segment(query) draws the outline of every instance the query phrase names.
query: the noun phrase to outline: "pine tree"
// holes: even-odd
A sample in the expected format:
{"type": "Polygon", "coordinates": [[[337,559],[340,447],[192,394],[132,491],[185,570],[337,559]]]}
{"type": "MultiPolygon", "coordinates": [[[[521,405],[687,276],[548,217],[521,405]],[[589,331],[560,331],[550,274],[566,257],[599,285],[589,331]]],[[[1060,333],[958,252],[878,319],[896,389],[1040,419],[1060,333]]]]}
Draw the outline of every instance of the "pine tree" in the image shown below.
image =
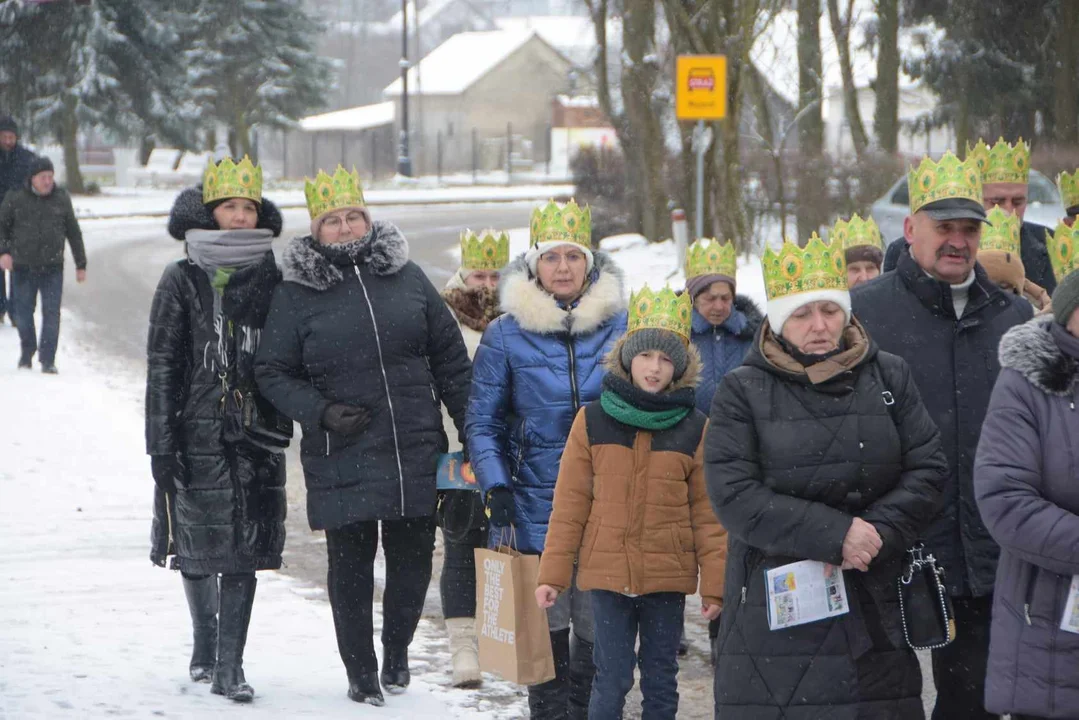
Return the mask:
{"type": "Polygon", "coordinates": [[[191,12],[183,33],[189,42],[184,57],[188,82],[205,121],[225,123],[234,139],[233,153],[253,155],[250,130],[255,125],[281,128],[292,126],[298,118],[323,105],[335,89],[331,65],[316,54],[314,46],[322,28],[298,3],[284,0],[186,0],[191,12]]]}

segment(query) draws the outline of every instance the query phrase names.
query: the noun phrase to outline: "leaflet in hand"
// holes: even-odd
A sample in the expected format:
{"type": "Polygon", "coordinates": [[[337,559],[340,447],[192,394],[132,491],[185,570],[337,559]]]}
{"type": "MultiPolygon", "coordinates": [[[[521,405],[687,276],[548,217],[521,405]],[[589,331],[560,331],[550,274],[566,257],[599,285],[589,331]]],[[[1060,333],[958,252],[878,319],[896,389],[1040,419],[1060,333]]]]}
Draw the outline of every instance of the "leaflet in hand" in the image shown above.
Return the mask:
{"type": "Polygon", "coordinates": [[[786,565],[765,571],[768,602],[769,626],[772,631],[833,617],[847,613],[849,609],[843,574],[839,567],[821,562],[807,560],[786,565]]]}
{"type": "Polygon", "coordinates": [[[464,463],[463,452],[455,452],[440,455],[436,475],[437,490],[471,490],[476,491],[480,489],[470,463],[464,463]]]}
{"type": "Polygon", "coordinates": [[[1059,629],[1072,633],[1079,633],[1079,575],[1073,576],[1063,615],[1059,629]]]}

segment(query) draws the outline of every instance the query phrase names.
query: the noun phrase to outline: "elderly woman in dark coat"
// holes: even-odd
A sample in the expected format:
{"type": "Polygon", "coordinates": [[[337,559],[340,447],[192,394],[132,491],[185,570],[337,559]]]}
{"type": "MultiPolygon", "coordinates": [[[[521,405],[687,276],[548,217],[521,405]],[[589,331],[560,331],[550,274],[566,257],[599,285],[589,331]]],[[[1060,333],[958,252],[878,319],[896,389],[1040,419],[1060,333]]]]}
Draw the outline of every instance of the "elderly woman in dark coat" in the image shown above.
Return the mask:
{"type": "Polygon", "coordinates": [[[146,442],[156,488],[151,559],[163,567],[168,554],[174,554],[172,567],[181,571],[194,627],[194,649],[189,671],[194,681],[212,681],[211,691],[237,701],[251,701],[254,692],[244,679],[242,660],[256,584],[255,571],[280,568],[285,535],[285,465],[283,453],[248,443],[236,432],[242,411],[234,401],[237,391],[254,401],[254,357],[274,289],[281,278],[270,245],[281,231],[283,219],[274,204],[261,197],[261,170],[245,158],[238,165],[228,158],[207,168],[202,187],[186,189],[177,197],[169,218],[169,234],[186,243],[187,257],[166,267],[153,298],[147,351],[146,442]]]}
{"type": "MultiPolygon", "coordinates": [[[[985,700],[987,711],[1011,714],[1013,720],[1079,717],[1079,603],[1071,594],[1079,576],[1079,369],[1079,269],[1061,279],[1052,297],[1053,314],[1036,318],[1007,332],[1000,345],[1001,373],[993,391],[976,458],[974,482],[979,508],[989,531],[1001,547],[994,596],[985,700]]],[[[1056,267],[1066,237],[1073,252],[1079,242],[1079,232],[1060,225],[1049,247],[1056,267]]],[[[1075,268],[1079,259],[1071,255],[1064,267],[1075,268]]]]}
{"type": "Polygon", "coordinates": [[[713,506],[729,534],[729,550],[715,680],[716,716],[744,720],[923,718],[920,665],[902,636],[896,586],[905,551],[937,510],[947,470],[937,431],[921,401],[904,360],[879,350],[851,313],[843,250],[827,246],[814,236],[804,250],[788,243],[776,254],[767,250],[764,261],[768,297],[767,318],[743,365],[724,376],[714,400],[706,443],[706,475],[713,506]],[[841,567],[849,609],[836,617],[770,630],[766,570],[805,560],[841,567]]]}
{"type": "Polygon", "coordinates": [[[256,367],[259,387],[274,406],[303,425],[301,452],[307,490],[308,519],[312,529],[326,531],[329,566],[328,587],[340,652],[349,680],[348,696],[357,702],[381,705],[385,701],[378,681],[390,692],[403,692],[409,683],[408,650],[420,617],[432,572],[435,526],[437,461],[448,445],[440,405],[444,402],[461,434],[471,378],[471,364],[454,316],[419,266],[408,260],[408,243],[394,224],[372,220],[364,202],[358,174],[339,167],[332,178],[321,172],[306,188],[312,234],[291,240],[283,256],[284,280],[275,293],[256,367]],[[380,525],[386,564],[382,635],[383,659],[380,678],[373,640],[374,564],[380,525]]]}

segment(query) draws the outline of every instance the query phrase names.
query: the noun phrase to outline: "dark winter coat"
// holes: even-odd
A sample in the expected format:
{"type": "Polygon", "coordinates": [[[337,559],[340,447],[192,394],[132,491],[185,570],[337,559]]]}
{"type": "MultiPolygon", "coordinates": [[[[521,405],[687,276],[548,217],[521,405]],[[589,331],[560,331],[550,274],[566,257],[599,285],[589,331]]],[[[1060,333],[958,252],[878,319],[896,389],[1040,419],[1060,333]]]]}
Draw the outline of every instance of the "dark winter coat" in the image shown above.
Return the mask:
{"type": "Polygon", "coordinates": [[[714,399],[705,451],[706,477],[712,504],[730,539],[715,680],[716,716],[741,720],[901,718],[922,718],[921,677],[916,657],[903,641],[895,586],[904,553],[939,506],[947,470],[938,433],[920,399],[906,362],[878,349],[856,323],[844,332],[847,350],[807,371],[780,347],[766,322],[742,366],[725,376],[714,399]],[[805,559],[841,565],[843,541],[855,516],[875,525],[884,544],[868,573],[844,572],[851,612],[838,617],[776,631],[769,630],[766,606],[765,570],[805,559]]]}
{"type": "Polygon", "coordinates": [[[745,296],[736,295],[730,316],[719,326],[713,325],[694,309],[692,313],[692,341],[702,357],[703,367],[700,380],[696,388],[696,407],[704,413],[710,412],[712,398],[723,376],[741,364],[763,319],[761,311],[751,299],[745,296]]]}
{"type": "Polygon", "coordinates": [[[256,365],[259,388],[279,410],[302,424],[301,456],[307,489],[308,518],[312,529],[336,529],[355,522],[432,516],[435,512],[437,459],[448,448],[439,404],[445,403],[459,431],[463,429],[471,367],[456,320],[420,267],[408,259],[408,243],[395,225],[375,221],[354,264],[334,264],[311,236],[291,240],[284,254],[284,282],[277,288],[256,365]],[[363,406],[371,413],[371,424],[355,438],[343,437],[321,426],[324,409],[333,402],[363,406]]]}
{"type": "Polygon", "coordinates": [[[579,407],[600,397],[604,356],[626,329],[627,316],[622,272],[608,255],[597,250],[590,284],[572,308],[564,308],[532,278],[522,256],[504,269],[498,295],[505,314],[489,324],[475,357],[466,431],[470,460],[485,494],[498,486],[514,490],[516,541],[521,552],[541,553],[551,512],[560,458],[579,407]]]}
{"type": "MultiPolygon", "coordinates": [[[[998,713],[1015,713],[1050,718],[1079,717],[1079,635],[1059,629],[1073,576],[1079,575],[1079,412],[1079,351],[1065,351],[1050,332],[1052,318],[1038,318],[1006,333],[1000,347],[1001,373],[992,396],[977,455],[975,486],[983,519],[1001,549],[994,601],[986,690],[986,709],[998,713]]],[[[1069,344],[1079,347],[1079,340],[1069,338],[1069,344]]]]}
{"type": "Polygon", "coordinates": [[[15,267],[23,269],[63,268],[65,239],[70,246],[77,270],[86,268],[86,256],[81,232],[70,197],[66,190],[56,186],[48,196],[39,196],[30,188],[28,178],[24,186],[8,193],[0,207],[0,255],[10,254],[15,267]]]}
{"type": "MultiPolygon", "coordinates": [[[[1020,244],[1020,256],[1024,266],[1026,278],[1044,289],[1051,295],[1056,286],[1056,280],[1049,258],[1046,242],[1046,227],[1034,223],[1024,222],[1021,225],[1020,244]]],[[[901,237],[891,243],[886,250],[882,272],[890,272],[897,267],[900,256],[904,254],[908,245],[905,239],[901,237]]]]}
{"type": "Polygon", "coordinates": [[[897,269],[851,291],[853,311],[882,350],[905,357],[930,415],[939,428],[950,471],[942,511],[925,535],[925,544],[945,569],[947,586],[952,595],[981,597],[992,593],[998,549],[983,523],[974,498],[973,469],[975,454],[992,387],[999,371],[997,349],[1005,331],[1032,318],[1033,310],[1028,302],[993,285],[980,265],[975,266],[976,278],[969,291],[969,300],[961,320],[956,321],[950,287],[925,274],[909,253],[903,253],[897,269]]]}
{"type": "MultiPolygon", "coordinates": [[[[173,496],[156,489],[151,559],[162,566],[168,554],[176,554],[172,566],[190,574],[231,573],[280,568],[285,536],[286,497],[284,455],[224,440],[223,389],[215,359],[218,337],[215,330],[213,289],[206,272],[185,259],[167,266],[155,292],[151,311],[147,354],[146,443],[148,455],[180,454],[187,469],[187,480],[173,496]]],[[[282,277],[269,251],[259,264],[234,272],[222,296],[222,312],[233,326],[226,339],[236,360],[230,386],[254,391],[253,354],[242,350],[239,327],[263,328],[273,290],[282,277]]],[[[209,211],[199,203],[200,210],[184,216],[185,229],[211,229],[209,211]]],[[[259,227],[280,223],[280,214],[270,201],[264,201],[260,214],[259,227]]]]}
{"type": "Polygon", "coordinates": [[[22,186],[28,179],[30,166],[36,155],[22,144],[17,144],[11,152],[0,151],[0,203],[8,193],[22,186]]]}

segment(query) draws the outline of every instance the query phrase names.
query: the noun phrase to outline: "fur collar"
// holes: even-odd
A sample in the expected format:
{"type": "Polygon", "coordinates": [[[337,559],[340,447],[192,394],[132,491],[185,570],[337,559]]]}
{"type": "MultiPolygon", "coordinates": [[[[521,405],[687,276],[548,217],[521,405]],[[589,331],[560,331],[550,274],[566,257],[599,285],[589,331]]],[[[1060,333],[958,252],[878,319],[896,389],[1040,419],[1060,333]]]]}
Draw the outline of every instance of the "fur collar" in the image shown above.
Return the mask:
{"type": "MultiPolygon", "coordinates": [[[[219,229],[210,210],[202,201],[202,185],[183,189],[175,200],[168,218],[168,232],[175,239],[183,241],[187,231],[192,229],[215,230],[219,229]]],[[[264,196],[259,207],[257,228],[270,230],[275,237],[279,236],[283,228],[283,218],[277,206],[264,196]]]]}
{"type": "MultiPolygon", "coordinates": [[[[283,272],[285,281],[293,282],[323,292],[341,282],[343,278],[342,271],[317,249],[317,242],[311,235],[292,239],[286,247],[283,256],[283,272]]],[[[408,247],[407,240],[396,226],[389,222],[375,221],[365,240],[364,246],[357,260],[368,268],[375,275],[386,276],[398,273],[408,263],[408,247]]]]}
{"type": "MultiPolygon", "coordinates": [[[[682,377],[671,385],[666,392],[672,392],[684,388],[693,388],[699,383],[703,366],[699,351],[694,344],[690,343],[687,349],[688,361],[686,370],[682,377]]],[[[608,372],[619,377],[628,382],[632,383],[631,376],[621,364],[621,351],[629,335],[622,335],[605,357],[604,366],[608,372]]]]}
{"type": "Polygon", "coordinates": [[[627,307],[624,291],[624,274],[609,255],[601,251],[594,251],[594,279],[574,308],[570,310],[563,309],[550,294],[543,290],[531,275],[523,255],[514,260],[503,270],[499,288],[501,307],[506,314],[513,316],[524,330],[542,334],[568,332],[572,335],[586,335],[593,332],[605,322],[627,307]]]}
{"type": "Polygon", "coordinates": [[[1003,337],[999,347],[999,360],[1002,367],[1016,370],[1032,384],[1046,394],[1069,397],[1079,391],[1079,362],[1064,353],[1051,335],[1052,316],[1039,316],[1021,325],[1013,327],[1003,337]]]}
{"type": "Polygon", "coordinates": [[[497,296],[493,290],[487,287],[483,287],[470,289],[454,287],[443,291],[442,296],[445,301],[460,323],[466,327],[481,333],[485,330],[489,323],[499,316],[497,296]]]}

